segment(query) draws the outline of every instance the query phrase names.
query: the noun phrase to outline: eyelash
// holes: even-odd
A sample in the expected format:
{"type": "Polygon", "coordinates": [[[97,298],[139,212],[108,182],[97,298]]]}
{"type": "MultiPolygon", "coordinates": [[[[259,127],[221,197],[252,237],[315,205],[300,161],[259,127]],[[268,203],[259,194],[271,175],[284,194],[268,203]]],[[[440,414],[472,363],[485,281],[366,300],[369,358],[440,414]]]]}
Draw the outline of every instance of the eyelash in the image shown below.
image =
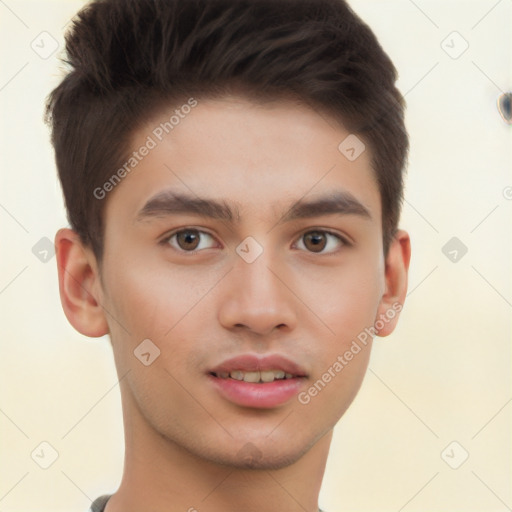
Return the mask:
{"type": "MultiPolygon", "coordinates": [[[[172,249],[182,254],[189,255],[194,255],[205,249],[196,249],[191,251],[187,251],[173,246],[169,243],[171,239],[180,233],[190,231],[194,231],[200,234],[205,234],[213,238],[215,237],[206,231],[201,230],[193,227],[189,227],[185,228],[181,228],[165,236],[160,242],[161,245],[166,246],[171,246],[172,249]]],[[[317,233],[329,235],[338,239],[341,243],[341,247],[346,246],[351,246],[352,244],[344,237],[336,233],[326,229],[312,228],[303,232],[298,239],[300,241],[307,233],[317,233]]],[[[329,252],[320,252],[316,253],[312,251],[305,251],[311,254],[326,255],[331,255],[336,253],[340,250],[339,249],[329,252]]]]}

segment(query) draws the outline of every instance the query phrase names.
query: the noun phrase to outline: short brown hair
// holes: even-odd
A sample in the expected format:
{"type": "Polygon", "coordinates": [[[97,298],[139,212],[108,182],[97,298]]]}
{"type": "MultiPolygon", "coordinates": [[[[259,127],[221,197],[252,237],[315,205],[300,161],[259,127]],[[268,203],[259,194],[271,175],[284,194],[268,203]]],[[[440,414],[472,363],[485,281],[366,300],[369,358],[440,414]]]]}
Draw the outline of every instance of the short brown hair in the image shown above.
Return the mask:
{"type": "Polygon", "coordinates": [[[372,162],[381,195],[383,240],[385,254],[396,231],[403,198],[403,176],[409,145],[404,123],[404,99],[395,86],[396,69],[371,30],[342,0],[94,0],[79,12],[66,36],[66,62],[71,69],[47,99],[46,119],[51,126],[57,166],[71,226],[101,261],[103,243],[105,202],[94,195],[93,191],[104,183],[126,159],[131,137],[141,122],[165,104],[189,96],[220,96],[241,89],[248,97],[262,101],[292,95],[340,120],[347,129],[361,137],[372,151],[372,162]]]}

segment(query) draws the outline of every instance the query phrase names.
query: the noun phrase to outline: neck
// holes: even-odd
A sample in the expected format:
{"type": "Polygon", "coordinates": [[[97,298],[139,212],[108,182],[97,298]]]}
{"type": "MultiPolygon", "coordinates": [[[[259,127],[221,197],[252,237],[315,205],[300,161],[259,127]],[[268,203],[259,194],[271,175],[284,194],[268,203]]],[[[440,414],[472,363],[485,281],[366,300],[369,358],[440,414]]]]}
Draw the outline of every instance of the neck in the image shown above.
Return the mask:
{"type": "Polygon", "coordinates": [[[194,455],[174,441],[162,436],[151,427],[133,404],[123,400],[123,409],[125,433],[125,457],[123,477],[119,488],[106,505],[105,512],[139,512],[147,510],[154,512],[240,512],[282,511],[291,512],[318,512],[318,499],[332,435],[331,429],[294,463],[277,469],[246,469],[220,464],[194,455]]]}

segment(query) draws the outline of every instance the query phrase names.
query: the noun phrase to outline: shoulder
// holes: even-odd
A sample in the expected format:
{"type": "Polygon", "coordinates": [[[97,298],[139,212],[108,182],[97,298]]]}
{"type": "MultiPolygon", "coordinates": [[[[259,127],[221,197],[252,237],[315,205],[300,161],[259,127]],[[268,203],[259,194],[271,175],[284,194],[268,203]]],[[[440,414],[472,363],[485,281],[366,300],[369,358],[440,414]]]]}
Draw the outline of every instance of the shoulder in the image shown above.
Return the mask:
{"type": "MultiPolygon", "coordinates": [[[[106,494],[99,497],[91,504],[91,506],[87,512],[104,512],[104,509],[108,500],[110,499],[111,495],[106,494]]],[[[326,512],[321,509],[319,507],[319,512],[326,512]]]]}
{"type": "Polygon", "coordinates": [[[106,494],[99,497],[95,500],[92,502],[91,506],[87,512],[103,512],[107,502],[110,499],[111,495],[106,494]]]}

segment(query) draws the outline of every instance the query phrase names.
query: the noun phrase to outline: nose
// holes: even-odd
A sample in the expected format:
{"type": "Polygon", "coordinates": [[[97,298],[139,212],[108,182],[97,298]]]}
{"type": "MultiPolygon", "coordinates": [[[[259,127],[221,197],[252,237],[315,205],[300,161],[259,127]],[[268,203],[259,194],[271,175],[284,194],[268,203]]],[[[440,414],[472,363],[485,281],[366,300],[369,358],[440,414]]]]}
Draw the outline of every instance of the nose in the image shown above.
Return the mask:
{"type": "Polygon", "coordinates": [[[234,268],[226,276],[218,314],[219,323],[227,329],[247,329],[257,334],[264,335],[269,335],[276,329],[288,332],[295,329],[297,321],[297,301],[294,297],[290,274],[282,271],[276,264],[272,264],[271,257],[264,252],[254,262],[248,263],[237,256],[235,261],[234,268]]]}

